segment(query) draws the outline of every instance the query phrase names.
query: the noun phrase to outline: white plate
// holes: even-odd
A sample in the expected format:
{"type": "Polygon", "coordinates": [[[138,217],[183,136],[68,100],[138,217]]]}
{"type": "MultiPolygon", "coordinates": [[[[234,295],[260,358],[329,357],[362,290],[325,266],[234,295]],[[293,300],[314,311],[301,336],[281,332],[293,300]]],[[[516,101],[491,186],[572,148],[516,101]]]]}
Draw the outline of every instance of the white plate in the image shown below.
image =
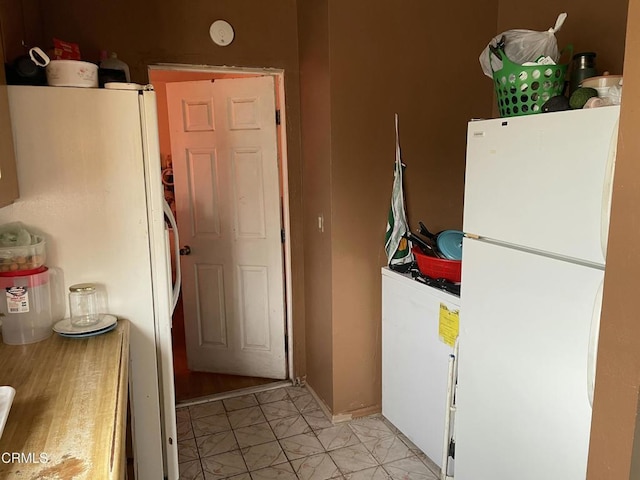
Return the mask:
{"type": "Polygon", "coordinates": [[[117,327],[117,322],[103,329],[96,331],[84,333],[77,333],[71,334],[59,333],[57,334],[61,336],[67,338],[74,338],[74,339],[91,337],[103,334],[113,330],[117,327]]]}
{"type": "Polygon", "coordinates": [[[10,386],[0,386],[0,436],[1,436],[8,417],[9,413],[15,394],[15,389],[10,386]]]}
{"type": "Polygon", "coordinates": [[[140,84],[135,83],[115,82],[108,82],[104,84],[104,89],[125,90],[144,90],[145,86],[140,84]]]}
{"type": "Polygon", "coordinates": [[[70,335],[89,333],[104,329],[118,322],[115,316],[107,314],[102,314],[100,321],[96,324],[84,327],[77,327],[72,325],[69,318],[64,319],[56,323],[53,327],[54,332],[70,335]]]}

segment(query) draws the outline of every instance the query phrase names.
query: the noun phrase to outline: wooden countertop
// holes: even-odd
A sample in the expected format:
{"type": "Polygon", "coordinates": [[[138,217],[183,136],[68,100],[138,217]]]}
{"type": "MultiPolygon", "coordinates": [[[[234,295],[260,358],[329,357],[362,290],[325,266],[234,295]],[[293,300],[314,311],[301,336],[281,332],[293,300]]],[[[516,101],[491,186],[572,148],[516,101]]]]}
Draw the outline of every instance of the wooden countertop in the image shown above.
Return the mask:
{"type": "Polygon", "coordinates": [[[0,384],[15,387],[16,393],[0,443],[0,479],[13,478],[31,480],[124,479],[126,414],[128,383],[129,321],[119,319],[117,328],[110,332],[93,337],[77,339],[64,338],[54,333],[48,339],[29,345],[13,346],[0,344],[0,384]]]}

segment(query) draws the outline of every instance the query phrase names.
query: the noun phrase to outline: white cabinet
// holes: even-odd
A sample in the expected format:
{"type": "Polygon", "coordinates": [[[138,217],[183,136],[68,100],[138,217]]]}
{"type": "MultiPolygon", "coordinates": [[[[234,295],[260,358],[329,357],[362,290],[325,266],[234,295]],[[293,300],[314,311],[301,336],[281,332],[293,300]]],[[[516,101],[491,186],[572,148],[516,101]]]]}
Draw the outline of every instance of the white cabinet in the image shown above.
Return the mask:
{"type": "Polygon", "coordinates": [[[442,303],[451,311],[459,310],[459,298],[447,293],[420,283],[407,276],[382,268],[382,413],[434,462],[441,468],[444,438],[445,415],[447,404],[448,364],[454,349],[439,338],[440,307],[442,303]]]}

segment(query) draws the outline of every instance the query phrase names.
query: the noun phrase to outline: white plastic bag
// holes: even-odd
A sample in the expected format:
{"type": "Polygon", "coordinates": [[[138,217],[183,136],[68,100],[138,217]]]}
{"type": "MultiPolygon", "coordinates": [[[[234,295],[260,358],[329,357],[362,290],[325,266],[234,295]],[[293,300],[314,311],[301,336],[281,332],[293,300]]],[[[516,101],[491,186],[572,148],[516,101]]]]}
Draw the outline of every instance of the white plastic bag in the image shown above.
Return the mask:
{"type": "Polygon", "coordinates": [[[493,38],[480,55],[479,60],[482,67],[483,71],[488,77],[493,78],[493,71],[499,71],[502,67],[502,61],[494,55],[491,61],[489,57],[490,47],[496,47],[499,41],[504,37],[504,49],[508,59],[515,63],[520,64],[527,62],[534,62],[541,56],[550,56],[556,63],[559,59],[559,55],[555,33],[560,30],[567,16],[567,13],[561,13],[556,20],[555,26],[544,32],[518,29],[507,31],[493,38]]]}

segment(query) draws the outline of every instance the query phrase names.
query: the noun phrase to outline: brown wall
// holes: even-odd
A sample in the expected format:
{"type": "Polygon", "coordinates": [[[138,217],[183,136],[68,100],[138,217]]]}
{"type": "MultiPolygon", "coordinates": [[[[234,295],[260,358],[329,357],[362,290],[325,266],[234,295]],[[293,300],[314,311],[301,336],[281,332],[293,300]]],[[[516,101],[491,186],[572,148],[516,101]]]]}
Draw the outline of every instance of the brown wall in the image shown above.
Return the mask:
{"type": "Polygon", "coordinates": [[[42,28],[43,24],[39,0],[0,0],[0,28],[2,32],[2,42],[5,55],[5,60],[9,63],[13,62],[18,56],[27,55],[29,47],[42,46],[43,34],[42,28]]]}
{"type": "Polygon", "coordinates": [[[491,82],[482,76],[477,57],[495,27],[497,2],[482,5],[466,0],[458,1],[454,23],[443,21],[451,16],[451,6],[445,2],[404,1],[391,8],[389,2],[380,0],[343,2],[331,1],[330,18],[331,46],[332,139],[333,235],[334,412],[366,411],[381,408],[381,289],[380,267],[387,263],[383,247],[387,215],[390,203],[395,153],[394,113],[398,113],[403,161],[406,165],[405,180],[408,221],[413,229],[420,219],[436,231],[447,228],[461,229],[465,154],[466,123],[473,117],[488,116],[491,111],[491,82]]]}
{"type": "Polygon", "coordinates": [[[399,113],[403,158],[407,166],[405,183],[409,221],[415,227],[420,219],[436,230],[461,227],[466,122],[473,117],[491,115],[491,82],[483,77],[476,58],[496,28],[497,5],[478,7],[471,1],[464,0],[454,23],[458,35],[451,33],[451,24],[441,20],[451,15],[449,6],[413,0],[391,7],[383,0],[342,2],[335,0],[299,1],[303,155],[304,159],[306,314],[309,383],[335,414],[348,413],[360,414],[381,409],[381,340],[380,267],[386,264],[383,242],[392,184],[395,149],[394,113],[399,113]],[[318,232],[317,215],[325,215],[325,233],[318,232]]]}
{"type": "Polygon", "coordinates": [[[301,93],[302,145],[304,164],[304,216],[305,272],[310,271],[305,283],[307,374],[307,381],[328,407],[333,410],[333,386],[334,364],[333,360],[332,293],[333,287],[331,279],[332,251],[332,229],[331,146],[331,118],[328,12],[328,0],[300,1],[298,7],[301,93]],[[318,230],[318,218],[321,214],[324,219],[324,232],[318,230]]]}
{"type": "Polygon", "coordinates": [[[305,366],[304,339],[304,274],[302,227],[302,171],[300,149],[300,119],[296,0],[280,0],[276,2],[266,2],[262,0],[191,0],[187,2],[176,0],[151,1],[133,0],[114,0],[107,2],[87,2],[83,0],[61,0],[56,2],[41,1],[41,6],[44,23],[44,38],[50,42],[53,37],[79,43],[83,58],[90,61],[97,61],[101,49],[117,52],[120,59],[128,63],[133,81],[143,83],[148,81],[147,69],[150,64],[175,63],[219,66],[223,65],[282,68],[285,72],[289,181],[291,220],[294,348],[298,376],[304,374],[305,366]],[[211,23],[218,19],[226,19],[235,29],[235,40],[228,47],[219,47],[212,42],[208,34],[211,23]]]}
{"type": "Polygon", "coordinates": [[[636,130],[640,122],[640,0],[630,0],[629,5],[624,72],[624,96],[622,105],[609,239],[597,367],[588,474],[587,479],[637,479],[640,474],[640,426],[638,422],[638,392],[640,384],[640,323],[637,318],[640,307],[638,289],[640,274],[640,244],[634,240],[640,232],[639,220],[640,190],[640,138],[636,130]]]}

